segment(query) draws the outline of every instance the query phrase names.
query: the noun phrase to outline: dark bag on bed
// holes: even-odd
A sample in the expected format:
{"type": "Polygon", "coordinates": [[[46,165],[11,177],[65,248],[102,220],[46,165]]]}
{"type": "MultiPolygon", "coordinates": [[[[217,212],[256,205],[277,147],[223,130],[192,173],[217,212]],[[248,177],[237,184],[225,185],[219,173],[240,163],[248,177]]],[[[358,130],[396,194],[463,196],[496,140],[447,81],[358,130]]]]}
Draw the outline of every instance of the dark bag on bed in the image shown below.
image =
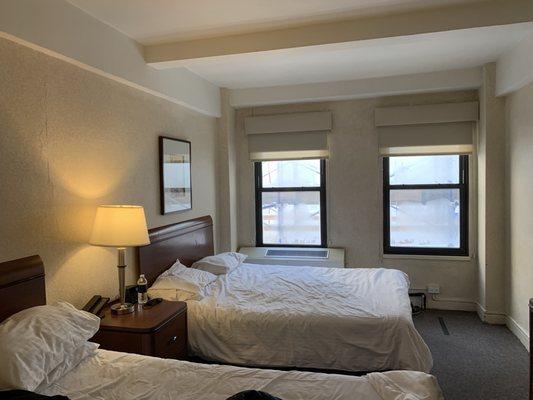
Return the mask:
{"type": "Polygon", "coordinates": [[[46,396],[37,394],[29,391],[21,390],[12,390],[8,391],[0,391],[0,400],[47,400],[51,399],[56,400],[69,400],[67,397],[58,395],[54,396],[46,396]]]}
{"type": "Polygon", "coordinates": [[[261,391],[251,390],[247,390],[238,393],[234,395],[227,399],[225,400],[283,400],[281,399],[261,391]]]}

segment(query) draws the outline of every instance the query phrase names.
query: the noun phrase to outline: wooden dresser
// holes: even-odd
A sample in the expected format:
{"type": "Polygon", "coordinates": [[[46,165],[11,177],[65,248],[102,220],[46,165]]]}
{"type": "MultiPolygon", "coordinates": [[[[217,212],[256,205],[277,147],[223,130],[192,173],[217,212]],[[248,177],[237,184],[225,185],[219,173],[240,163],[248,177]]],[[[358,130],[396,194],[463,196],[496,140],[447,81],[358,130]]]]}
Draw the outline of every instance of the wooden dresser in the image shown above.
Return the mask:
{"type": "Polygon", "coordinates": [[[104,311],[104,317],[101,321],[100,328],[91,341],[98,343],[102,349],[139,354],[157,357],[179,359],[183,360],[187,359],[187,306],[185,302],[174,302],[164,301],[159,304],[149,308],[136,305],[134,313],[122,315],[113,315],[108,306],[104,311]]]}

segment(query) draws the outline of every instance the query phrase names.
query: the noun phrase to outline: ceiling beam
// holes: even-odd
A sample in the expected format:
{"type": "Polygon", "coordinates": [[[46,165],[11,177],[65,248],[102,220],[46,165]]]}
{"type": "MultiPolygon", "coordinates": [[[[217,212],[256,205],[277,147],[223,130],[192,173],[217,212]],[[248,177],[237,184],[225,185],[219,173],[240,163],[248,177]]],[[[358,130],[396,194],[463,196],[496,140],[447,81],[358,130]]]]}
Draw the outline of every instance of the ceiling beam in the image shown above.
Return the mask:
{"type": "Polygon", "coordinates": [[[533,0],[487,0],[483,1],[375,17],[371,17],[306,25],[297,27],[184,41],[144,46],[144,56],[147,63],[158,69],[171,68],[188,65],[186,61],[247,53],[261,52],[330,44],[410,35],[489,26],[502,25],[533,21],[533,0]]]}
{"type": "Polygon", "coordinates": [[[497,62],[496,81],[496,96],[507,95],[533,82],[533,31],[518,43],[515,47],[508,49],[505,53],[501,55],[497,62]]]}
{"type": "Polygon", "coordinates": [[[481,86],[482,78],[480,67],[466,69],[387,77],[353,80],[349,81],[316,83],[260,88],[236,89],[230,91],[230,105],[235,108],[270,105],[325,101],[332,101],[367,98],[405,94],[409,94],[476,89],[481,86]]]}
{"type": "Polygon", "coordinates": [[[220,96],[218,87],[185,69],[178,70],[158,71],[146,65],[140,45],[113,28],[89,15],[65,0],[11,0],[0,2],[0,38],[9,40],[69,63],[84,69],[191,109],[203,114],[216,117],[220,116],[220,96]]]}

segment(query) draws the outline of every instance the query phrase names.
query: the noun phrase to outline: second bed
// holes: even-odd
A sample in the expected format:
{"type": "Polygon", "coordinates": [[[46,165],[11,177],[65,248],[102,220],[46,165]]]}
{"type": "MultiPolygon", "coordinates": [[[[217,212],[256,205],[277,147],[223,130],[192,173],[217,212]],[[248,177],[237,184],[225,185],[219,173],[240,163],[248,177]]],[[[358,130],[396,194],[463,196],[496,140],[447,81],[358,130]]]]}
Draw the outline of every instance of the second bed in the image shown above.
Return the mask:
{"type": "MultiPolygon", "coordinates": [[[[227,274],[220,275],[204,289],[200,300],[188,300],[188,339],[191,353],[204,359],[239,365],[275,367],[289,367],[362,372],[405,369],[429,372],[432,366],[432,359],[429,349],[414,327],[408,293],[409,283],[406,275],[400,271],[380,268],[345,269],[243,264],[227,274]]],[[[199,219],[152,230],[150,234],[152,244],[139,249],[140,271],[146,275],[151,284],[178,259],[187,266],[206,256],[212,255],[212,224],[210,218],[199,219]]],[[[151,296],[174,300],[180,299],[178,294],[171,284],[150,291],[151,296]]]]}

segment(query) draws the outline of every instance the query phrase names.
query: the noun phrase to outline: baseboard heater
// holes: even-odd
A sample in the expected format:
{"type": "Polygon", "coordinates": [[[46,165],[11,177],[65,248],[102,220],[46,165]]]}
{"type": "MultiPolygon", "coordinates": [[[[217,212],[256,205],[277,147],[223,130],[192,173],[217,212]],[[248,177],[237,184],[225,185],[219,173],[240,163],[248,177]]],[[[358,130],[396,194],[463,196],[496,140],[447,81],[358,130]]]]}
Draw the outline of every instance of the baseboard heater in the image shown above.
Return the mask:
{"type": "Polygon", "coordinates": [[[296,248],[290,247],[286,248],[280,247],[241,247],[238,251],[248,256],[245,262],[255,264],[266,264],[296,266],[307,266],[318,267],[343,268],[345,265],[344,259],[345,255],[344,249],[332,248],[296,248]]]}

